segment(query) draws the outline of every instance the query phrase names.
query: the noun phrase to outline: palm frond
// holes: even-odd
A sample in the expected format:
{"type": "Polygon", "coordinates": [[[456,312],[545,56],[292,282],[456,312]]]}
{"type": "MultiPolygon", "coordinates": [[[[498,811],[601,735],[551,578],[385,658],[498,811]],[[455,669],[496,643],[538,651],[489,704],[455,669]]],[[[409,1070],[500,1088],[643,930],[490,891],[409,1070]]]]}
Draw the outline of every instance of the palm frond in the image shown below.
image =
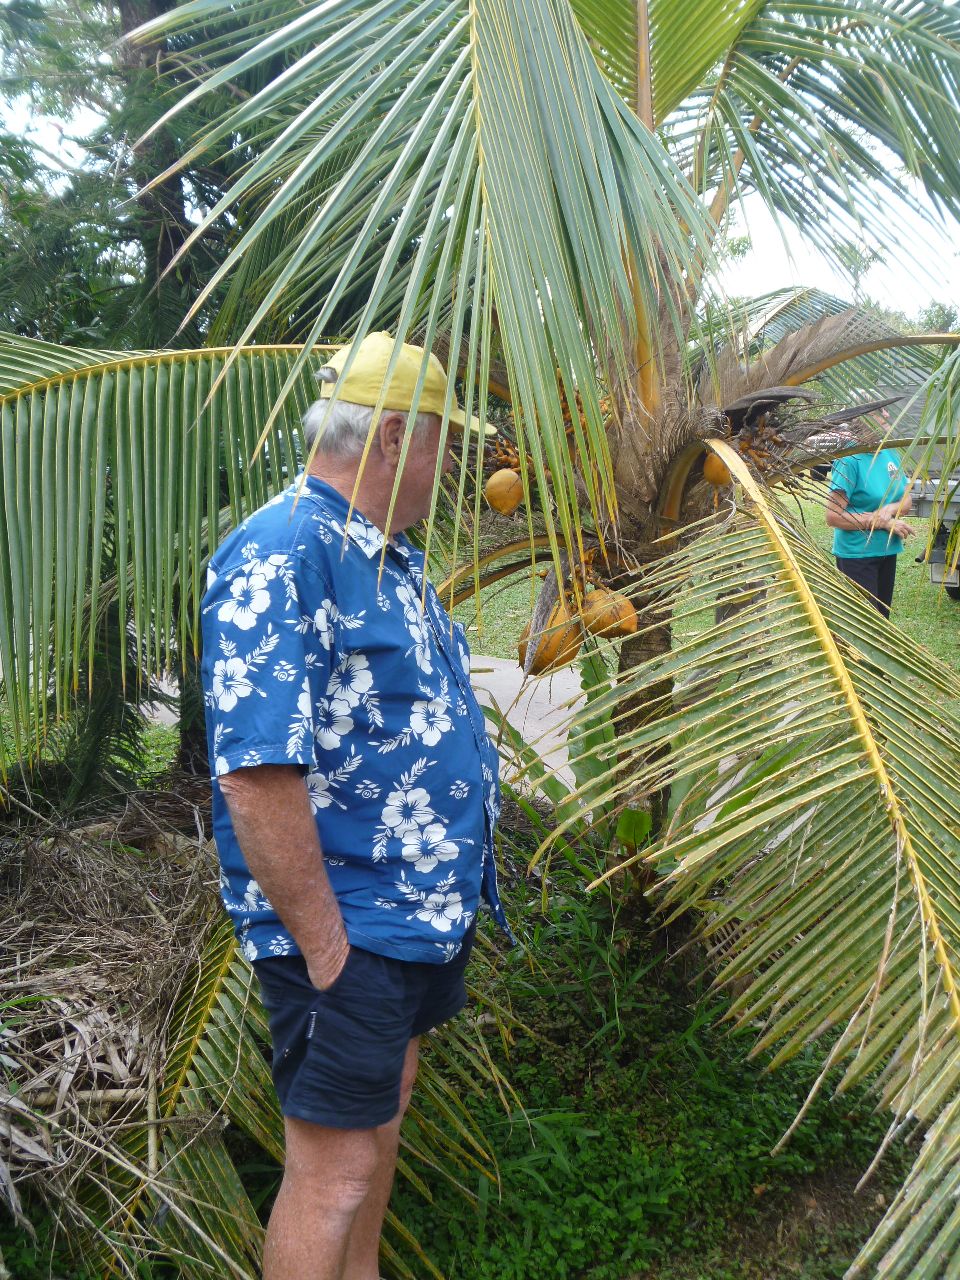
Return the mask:
{"type": "MultiPolygon", "coordinates": [[[[217,68],[173,109],[180,110],[224,79],[278,58],[285,68],[256,94],[213,123],[198,151],[242,135],[258,153],[233,188],[197,227],[197,236],[241,201],[258,194],[260,204],[209,289],[215,289],[274,223],[312,192],[317,201],[260,289],[260,301],[237,340],[245,343],[271,315],[308,306],[307,292],[317,299],[304,340],[308,351],[334,320],[360,337],[388,315],[401,338],[414,332],[430,348],[442,340],[457,351],[468,334],[471,359],[463,378],[473,388],[491,354],[495,327],[509,373],[519,423],[540,492],[553,484],[547,531],[557,546],[580,538],[580,504],[569,501],[573,469],[562,421],[562,396],[584,398],[581,440],[589,510],[596,521],[615,515],[610,459],[596,387],[632,364],[637,313],[653,318],[696,252],[708,252],[705,213],[654,137],[639,123],[607,82],[565,0],[513,0],[495,11],[454,0],[387,1],[358,10],[351,0],[334,0],[291,16],[266,3],[247,6],[254,34],[235,51],[219,45],[204,50],[205,65],[217,68]]],[[[187,4],[144,31],[219,21],[227,6],[187,4]]]]}
{"type": "Polygon", "coordinates": [[[638,68],[648,65],[653,128],[661,124],[724,59],[743,31],[763,7],[764,0],[751,0],[747,5],[738,0],[695,0],[681,5],[674,0],[649,0],[646,47],[641,47],[642,33],[636,0],[571,0],[571,6],[589,39],[600,65],[626,101],[635,107],[638,102],[638,68]]]}
{"type": "MultiPolygon", "coordinates": [[[[257,453],[255,444],[299,352],[291,347],[250,348],[226,362],[231,352],[217,349],[125,355],[71,350],[9,336],[0,341],[0,368],[9,388],[0,398],[0,661],[16,750],[26,750],[25,727],[38,724],[51,682],[58,714],[65,706],[82,666],[93,680],[92,651],[97,628],[84,626],[85,618],[97,618],[102,581],[104,536],[109,527],[119,597],[128,599],[138,648],[156,673],[171,665],[171,644],[193,650],[206,557],[215,545],[223,507],[236,524],[284,486],[297,469],[296,419],[314,397],[309,371],[304,369],[267,448],[257,453]],[[81,637],[88,636],[89,652],[80,653],[81,637]]],[[[124,645],[127,614],[121,609],[119,641],[124,645]]]]}
{"type": "MultiPolygon", "coordinates": [[[[756,1050],[774,1048],[776,1064],[816,1043],[829,1066],[844,1064],[843,1085],[871,1080],[893,1114],[892,1132],[918,1122],[930,1133],[901,1198],[894,1203],[861,1260],[873,1262],[896,1239],[878,1273],[893,1280],[948,1274],[960,1263],[960,1229],[950,1215],[959,1171],[956,1154],[960,1125],[956,1065],[960,1050],[960,793],[956,745],[960,738],[960,678],[884,620],[780,509],[772,508],[734,450],[711,441],[746,492],[744,510],[649,568],[638,588],[652,603],[648,627],[673,620],[676,633],[672,652],[623,673],[607,702],[617,741],[590,748],[609,768],[607,789],[590,797],[610,807],[672,787],[674,813],[647,859],[668,874],[661,907],[672,915],[691,910],[720,985],[738,984],[730,1016],[757,1034],[756,1050]],[[654,714],[638,727],[629,726],[624,707],[644,695],[654,699],[654,714]]],[[[570,824],[580,815],[574,794],[570,824]]]]}
{"type": "Polygon", "coordinates": [[[951,479],[960,467],[960,353],[955,350],[947,356],[928,383],[917,443],[925,437],[929,439],[917,463],[923,473],[936,475],[939,481],[937,500],[941,504],[946,500],[951,479]]]}
{"type": "MultiPolygon", "coordinates": [[[[711,307],[692,329],[690,339],[719,348],[728,345],[738,352],[741,360],[751,359],[775,347],[794,334],[835,317],[846,316],[846,322],[833,332],[848,348],[875,340],[901,336],[879,315],[867,308],[815,288],[791,287],[722,307],[711,307]]],[[[907,345],[864,354],[823,371],[817,379],[828,398],[840,400],[865,388],[881,396],[901,393],[910,396],[932,376],[941,361],[941,350],[935,345],[907,345]]],[[[835,343],[822,354],[845,349],[835,343]]]]}
{"type": "Polygon", "coordinates": [[[956,213],[960,208],[960,165],[951,141],[956,129],[960,20],[954,7],[941,1],[864,0],[853,8],[843,0],[820,0],[800,9],[787,3],[767,2],[746,26],[712,75],[705,76],[664,125],[664,138],[701,190],[717,192],[713,207],[718,217],[747,191],[759,191],[767,207],[797,226],[829,256],[838,246],[838,226],[846,226],[848,238],[858,240],[864,226],[872,241],[897,253],[900,248],[896,220],[887,216],[888,197],[902,199],[930,215],[902,183],[898,165],[888,163],[891,152],[937,207],[956,213]]]}
{"type": "Polygon", "coordinates": [[[701,376],[704,401],[724,406],[743,395],[770,386],[813,384],[824,400],[844,406],[859,398],[901,396],[903,404],[893,411],[899,435],[912,436],[917,428],[926,385],[936,372],[946,349],[960,342],[960,334],[896,334],[884,320],[868,311],[818,293],[813,297],[803,290],[795,302],[789,294],[756,300],[737,312],[708,316],[697,337],[716,343],[725,337],[727,342],[701,376]],[[814,319],[814,308],[823,308],[814,319]]]}

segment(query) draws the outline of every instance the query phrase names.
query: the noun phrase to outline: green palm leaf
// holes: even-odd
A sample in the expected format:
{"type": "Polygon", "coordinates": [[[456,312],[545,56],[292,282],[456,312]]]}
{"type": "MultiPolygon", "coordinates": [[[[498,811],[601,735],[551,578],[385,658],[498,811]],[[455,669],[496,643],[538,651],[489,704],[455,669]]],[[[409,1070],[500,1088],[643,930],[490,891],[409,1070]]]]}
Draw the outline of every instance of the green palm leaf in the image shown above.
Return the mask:
{"type": "MultiPolygon", "coordinates": [[[[941,512],[956,482],[952,478],[960,468],[960,353],[953,351],[935,372],[928,385],[924,417],[930,441],[919,460],[919,465],[926,471],[934,473],[938,477],[937,502],[941,512]]],[[[939,515],[930,522],[934,530],[939,522],[939,515]]]]}
{"type": "Polygon", "coordinates": [[[630,0],[571,0],[571,5],[607,75],[630,104],[638,107],[644,92],[640,82],[646,77],[651,110],[650,125],[658,126],[721,64],[744,30],[763,7],[764,0],[719,0],[693,0],[681,5],[674,0],[649,0],[648,5],[640,5],[630,0]],[[640,17],[646,7],[646,22],[640,17]]]}
{"type": "Polygon", "coordinates": [[[718,217],[744,192],[759,191],[767,207],[797,226],[829,256],[838,243],[838,226],[848,226],[850,238],[859,239],[863,225],[876,243],[901,251],[895,218],[889,218],[888,199],[891,195],[925,212],[925,206],[904,185],[890,152],[938,205],[956,213],[960,207],[960,170],[952,142],[960,61],[960,19],[954,6],[934,0],[916,3],[863,0],[854,7],[842,0],[820,0],[812,6],[766,3],[732,43],[724,61],[692,91],[664,125],[664,140],[704,192],[720,190],[713,204],[718,217]]]}
{"type": "Polygon", "coordinates": [[[80,667],[91,660],[94,628],[85,624],[101,607],[100,551],[109,525],[120,573],[114,590],[128,599],[138,644],[155,671],[171,668],[174,642],[183,653],[193,648],[206,557],[215,544],[222,509],[237,523],[285,485],[297,469],[296,417],[313,399],[310,373],[305,369],[266,449],[258,453],[255,445],[299,350],[287,347],[251,348],[227,362],[228,351],[162,352],[124,355],[59,348],[11,336],[0,340],[0,377],[8,389],[0,397],[0,659],[17,751],[25,748],[24,731],[32,724],[37,746],[47,689],[52,684],[58,708],[65,707],[80,667]]]}

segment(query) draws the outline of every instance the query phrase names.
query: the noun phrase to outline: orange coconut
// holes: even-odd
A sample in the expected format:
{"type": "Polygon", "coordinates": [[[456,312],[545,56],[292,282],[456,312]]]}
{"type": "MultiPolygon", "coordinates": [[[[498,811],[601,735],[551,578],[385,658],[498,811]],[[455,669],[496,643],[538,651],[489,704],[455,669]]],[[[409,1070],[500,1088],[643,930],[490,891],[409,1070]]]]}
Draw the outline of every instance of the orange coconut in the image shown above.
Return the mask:
{"type": "Polygon", "coordinates": [[[724,487],[731,484],[731,474],[725,463],[714,453],[708,452],[704,460],[703,469],[704,478],[707,482],[716,487],[724,487]]]}
{"type": "Polygon", "coordinates": [[[512,514],[523,501],[523,485],[520,475],[511,468],[501,468],[494,472],[487,481],[484,489],[485,497],[492,508],[499,513],[507,515],[512,514]]]}
{"type": "Polygon", "coordinates": [[[583,626],[590,634],[610,638],[634,634],[637,630],[638,623],[635,609],[630,600],[621,594],[604,587],[596,587],[586,596],[580,615],[583,626]]]}
{"type": "MultiPolygon", "coordinates": [[[[577,655],[582,645],[584,636],[579,617],[571,614],[565,602],[561,598],[554,607],[543,631],[539,633],[536,652],[529,673],[537,675],[556,670],[570,663],[577,655]]],[[[522,668],[525,664],[530,634],[529,622],[520,637],[518,648],[519,662],[522,668]]]]}

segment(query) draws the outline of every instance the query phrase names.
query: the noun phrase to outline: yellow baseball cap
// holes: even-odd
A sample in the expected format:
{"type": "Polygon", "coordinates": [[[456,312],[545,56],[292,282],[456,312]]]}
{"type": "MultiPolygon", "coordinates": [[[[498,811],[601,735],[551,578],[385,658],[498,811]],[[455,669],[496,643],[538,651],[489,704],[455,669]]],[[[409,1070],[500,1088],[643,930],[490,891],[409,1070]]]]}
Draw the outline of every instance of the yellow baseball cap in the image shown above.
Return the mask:
{"type": "MultiPolygon", "coordinates": [[[[336,389],[338,400],[373,407],[382,401],[385,408],[409,412],[424,360],[424,348],[403,343],[385,395],[383,391],[388,366],[396,344],[390,333],[383,331],[367,335],[359,345],[352,344],[339,348],[329,359],[318,374],[321,398],[332,398],[336,389]],[[330,369],[341,375],[351,351],[355,354],[346,376],[328,380],[323,377],[323,370],[330,369]]],[[[438,357],[431,352],[427,357],[427,364],[417,411],[443,416],[448,388],[446,373],[438,357]]],[[[451,429],[480,434],[480,420],[472,416],[468,422],[454,395],[449,415],[451,429]]],[[[496,427],[487,425],[483,434],[490,437],[496,434],[496,427]]]]}

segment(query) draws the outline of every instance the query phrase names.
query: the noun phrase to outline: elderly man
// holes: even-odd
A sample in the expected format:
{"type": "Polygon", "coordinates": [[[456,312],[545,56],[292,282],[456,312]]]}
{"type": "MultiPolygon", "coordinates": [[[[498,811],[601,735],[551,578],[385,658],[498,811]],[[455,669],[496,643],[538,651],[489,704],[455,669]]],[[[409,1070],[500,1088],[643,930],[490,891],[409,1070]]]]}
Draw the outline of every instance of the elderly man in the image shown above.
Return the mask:
{"type": "MultiPolygon", "coordinates": [[[[286,1163],[264,1246],[264,1280],[377,1280],[380,1231],[393,1180],[400,1123],[416,1073],[418,1038],[460,1010],[465,1000],[464,972],[482,894],[502,924],[493,859],[493,833],[498,811],[497,759],[469,681],[469,657],[462,628],[450,622],[424,572],[424,559],[402,532],[429,514],[448,386],[437,357],[428,358],[416,421],[407,422],[425,353],[405,344],[384,393],[393,339],[378,333],[336,354],[324,371],[321,398],[305,415],[306,440],[319,446],[306,475],[235,530],[213,556],[202,611],[209,752],[214,772],[214,821],[224,901],[261,985],[273,1042],[273,1077],[285,1120],[286,1163]],[[382,401],[369,452],[360,466],[376,406],[382,401]]],[[[451,429],[471,429],[453,400],[451,429]]]]}

